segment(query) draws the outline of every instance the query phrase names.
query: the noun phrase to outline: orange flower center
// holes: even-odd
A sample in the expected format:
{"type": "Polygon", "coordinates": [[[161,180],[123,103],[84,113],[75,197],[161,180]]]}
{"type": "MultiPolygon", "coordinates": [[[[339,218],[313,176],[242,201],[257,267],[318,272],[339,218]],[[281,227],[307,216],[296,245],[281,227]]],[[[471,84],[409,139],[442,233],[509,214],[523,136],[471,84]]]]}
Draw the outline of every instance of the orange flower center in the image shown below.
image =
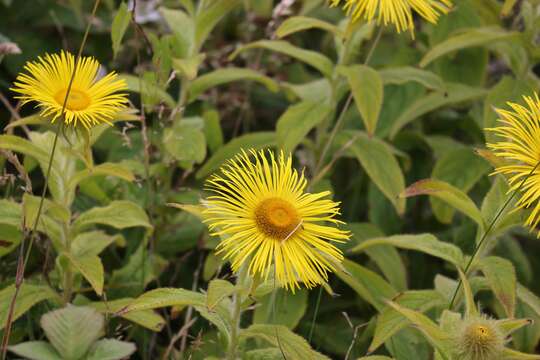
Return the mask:
{"type": "Polygon", "coordinates": [[[301,220],[295,208],[288,202],[279,198],[270,198],[261,202],[255,210],[255,221],[259,229],[266,235],[277,240],[283,241],[289,238],[298,230],[301,220]]]}
{"type": "MultiPolygon", "coordinates": [[[[66,103],[66,109],[74,111],[83,110],[87,108],[90,105],[91,101],[89,97],[85,92],[78,90],[72,88],[69,93],[66,103]]],[[[67,89],[64,89],[57,92],[54,98],[58,104],[63,105],[65,100],[66,96],[67,89]]]]}

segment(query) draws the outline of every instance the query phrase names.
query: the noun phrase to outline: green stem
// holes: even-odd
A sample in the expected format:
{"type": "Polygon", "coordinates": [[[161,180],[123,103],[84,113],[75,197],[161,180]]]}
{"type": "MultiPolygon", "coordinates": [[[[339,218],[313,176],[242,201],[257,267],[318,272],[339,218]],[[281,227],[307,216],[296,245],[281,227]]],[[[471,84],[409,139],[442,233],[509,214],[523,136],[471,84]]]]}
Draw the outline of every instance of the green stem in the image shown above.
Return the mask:
{"type": "Polygon", "coordinates": [[[229,345],[227,353],[227,360],[235,360],[237,357],[238,338],[240,330],[241,308],[241,300],[239,294],[235,294],[233,298],[232,324],[232,326],[230,337],[229,345]]]}
{"type": "MultiPolygon", "coordinates": [[[[349,108],[352,103],[353,97],[353,93],[351,92],[348,97],[343,108],[342,109],[327,141],[326,142],[318,161],[314,173],[316,177],[324,163],[324,160],[329,149],[333,142],[335,137],[340,129],[346,114],[349,108]]],[[[377,34],[368,52],[364,61],[364,65],[368,65],[379,42],[383,31],[383,27],[379,27],[377,34]]],[[[347,44],[343,47],[346,48],[347,44]]],[[[335,88],[334,91],[335,94],[335,88]]]]}

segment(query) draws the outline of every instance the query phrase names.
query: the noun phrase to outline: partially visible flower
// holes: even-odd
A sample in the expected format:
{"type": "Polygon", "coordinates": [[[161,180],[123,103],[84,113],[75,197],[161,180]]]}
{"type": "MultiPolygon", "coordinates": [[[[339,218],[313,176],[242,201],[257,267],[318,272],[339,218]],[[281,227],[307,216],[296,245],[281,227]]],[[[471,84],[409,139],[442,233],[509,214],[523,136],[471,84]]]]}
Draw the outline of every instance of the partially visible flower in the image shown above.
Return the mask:
{"type": "Polygon", "coordinates": [[[496,360],[501,359],[504,351],[506,341],[503,333],[500,329],[497,320],[476,316],[461,321],[454,339],[457,359],[464,360],[496,360]]]}
{"type": "Polygon", "coordinates": [[[378,23],[383,23],[384,25],[393,24],[399,33],[406,30],[414,31],[413,11],[417,13],[431,23],[436,23],[440,15],[447,13],[452,5],[451,0],[331,0],[331,5],[336,6],[343,4],[343,8],[352,18],[354,22],[361,18],[370,21],[376,18],[378,23]]]}
{"type": "Polygon", "coordinates": [[[493,151],[495,155],[505,160],[505,164],[497,167],[494,173],[509,175],[510,191],[514,191],[521,185],[521,195],[516,204],[517,208],[528,208],[532,209],[525,223],[532,228],[536,227],[540,221],[540,102],[537,93],[533,97],[524,97],[526,107],[515,103],[508,103],[511,110],[495,109],[500,117],[501,126],[487,129],[502,137],[500,141],[486,144],[493,151]]]}
{"type": "Polygon", "coordinates": [[[324,198],[331,194],[327,191],[313,194],[305,192],[307,182],[303,175],[292,168],[292,159],[281,154],[277,160],[272,152],[268,152],[269,160],[264,151],[257,152],[252,150],[248,153],[244,152],[228,162],[221,169],[221,174],[212,176],[207,182],[206,189],[213,193],[205,202],[206,208],[203,212],[213,234],[222,237],[217,254],[223,254],[225,259],[230,259],[235,273],[245,264],[250,275],[265,278],[273,271],[278,284],[294,291],[302,282],[309,288],[327,282],[328,273],[334,271],[343,258],[342,252],[331,243],[348,241],[349,233],[335,227],[342,222],[334,218],[339,214],[339,204],[324,198]]]}
{"type": "Polygon", "coordinates": [[[20,94],[16,97],[22,100],[23,104],[33,101],[37,102],[43,116],[51,116],[54,123],[61,116],[65,100],[65,115],[63,119],[66,125],[76,126],[80,123],[86,128],[102,123],[109,123],[120,111],[126,107],[127,99],[127,94],[118,92],[128,90],[125,81],[117,78],[117,74],[113,72],[99,78],[98,74],[100,67],[98,61],[91,57],[80,57],[75,69],[75,57],[71,54],[63,51],[59,54],[47,55],[38,58],[38,62],[28,62],[24,67],[28,74],[22,73],[18,75],[12,90],[20,94]],[[66,97],[74,69],[75,73],[67,99],[66,97]]]}

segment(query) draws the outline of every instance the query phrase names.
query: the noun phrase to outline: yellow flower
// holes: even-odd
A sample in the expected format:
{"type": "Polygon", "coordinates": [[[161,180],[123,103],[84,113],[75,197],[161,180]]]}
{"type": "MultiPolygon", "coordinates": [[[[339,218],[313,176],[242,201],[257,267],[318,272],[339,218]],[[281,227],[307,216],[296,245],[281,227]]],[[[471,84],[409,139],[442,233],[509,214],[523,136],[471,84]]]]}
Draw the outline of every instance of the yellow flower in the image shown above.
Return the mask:
{"type": "Polygon", "coordinates": [[[342,6],[349,16],[351,16],[354,22],[362,18],[370,22],[376,17],[379,24],[382,22],[385,26],[390,23],[394,25],[399,33],[405,30],[414,31],[413,10],[431,23],[436,23],[441,13],[446,14],[452,5],[451,0],[331,0],[332,6],[337,6],[342,3],[346,3],[342,6]]]}
{"type": "Polygon", "coordinates": [[[496,128],[486,129],[500,135],[504,140],[486,145],[493,150],[496,156],[504,159],[505,163],[496,168],[495,173],[509,175],[510,191],[514,191],[523,183],[521,190],[522,195],[517,202],[517,208],[532,208],[525,224],[535,229],[540,220],[540,168],[538,164],[540,160],[540,101],[537,94],[533,97],[523,97],[527,107],[514,103],[508,103],[511,110],[497,109],[502,125],[496,128]]]}
{"type": "MultiPolygon", "coordinates": [[[[118,79],[116,73],[110,73],[101,78],[97,77],[100,66],[97,60],[91,57],[81,57],[77,64],[75,74],[65,106],[65,114],[64,121],[66,125],[76,125],[80,122],[86,129],[103,122],[108,123],[126,106],[127,101],[126,94],[117,92],[127,90],[125,81],[118,79]]],[[[20,73],[11,89],[21,95],[16,97],[22,100],[23,104],[33,101],[37,102],[43,116],[52,116],[52,123],[61,116],[64,103],[75,65],[75,57],[71,54],[64,51],[59,54],[47,55],[38,58],[38,62],[29,62],[24,66],[28,74],[20,73]]]]}
{"type": "Polygon", "coordinates": [[[244,263],[251,276],[258,276],[267,279],[273,266],[276,281],[283,287],[293,290],[302,282],[309,288],[327,282],[328,273],[334,271],[343,258],[341,251],[331,242],[343,242],[349,239],[349,233],[335,227],[342,222],[334,218],[339,214],[338,203],[324,198],[331,193],[327,191],[313,194],[304,192],[307,182],[303,175],[292,168],[292,159],[281,154],[277,160],[269,150],[269,160],[263,151],[258,152],[251,150],[249,154],[244,151],[222,167],[220,175],[214,175],[207,181],[206,188],[214,194],[206,199],[204,214],[212,234],[223,237],[218,248],[218,254],[224,254],[224,258],[231,260],[233,270],[237,272],[244,263]]]}

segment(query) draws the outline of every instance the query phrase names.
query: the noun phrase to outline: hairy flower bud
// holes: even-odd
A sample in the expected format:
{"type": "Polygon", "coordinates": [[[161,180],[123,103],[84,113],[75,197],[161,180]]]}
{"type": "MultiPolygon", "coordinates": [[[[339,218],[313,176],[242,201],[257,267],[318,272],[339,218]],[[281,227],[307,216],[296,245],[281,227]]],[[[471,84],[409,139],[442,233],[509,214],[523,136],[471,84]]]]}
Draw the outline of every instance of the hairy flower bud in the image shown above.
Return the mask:
{"type": "Polygon", "coordinates": [[[502,359],[502,355],[505,344],[505,338],[503,334],[497,326],[496,321],[482,317],[475,317],[465,320],[457,329],[457,333],[455,339],[455,348],[457,352],[456,359],[465,360],[498,360],[502,359]]]}

